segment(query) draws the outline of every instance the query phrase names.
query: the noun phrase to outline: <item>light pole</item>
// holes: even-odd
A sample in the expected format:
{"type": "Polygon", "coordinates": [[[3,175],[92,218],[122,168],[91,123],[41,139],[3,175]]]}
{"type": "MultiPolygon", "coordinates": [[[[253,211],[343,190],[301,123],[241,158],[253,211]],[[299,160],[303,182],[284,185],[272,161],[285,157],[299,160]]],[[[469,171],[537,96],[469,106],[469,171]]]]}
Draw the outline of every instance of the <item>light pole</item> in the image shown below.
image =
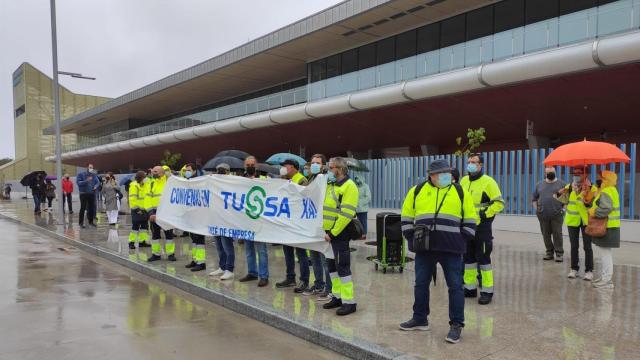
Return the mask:
{"type": "Polygon", "coordinates": [[[65,223],[63,214],[64,212],[64,208],[62,182],[62,175],[61,148],[62,144],[61,137],[60,100],[59,99],[59,85],[58,76],[59,74],[66,75],[76,78],[95,80],[95,78],[82,76],[82,74],[68,72],[58,71],[57,44],[56,15],[55,0],[50,0],[51,22],[52,48],[53,70],[53,84],[54,118],[55,123],[56,151],[56,169],[57,185],[58,207],[59,218],[62,224],[65,223]]]}

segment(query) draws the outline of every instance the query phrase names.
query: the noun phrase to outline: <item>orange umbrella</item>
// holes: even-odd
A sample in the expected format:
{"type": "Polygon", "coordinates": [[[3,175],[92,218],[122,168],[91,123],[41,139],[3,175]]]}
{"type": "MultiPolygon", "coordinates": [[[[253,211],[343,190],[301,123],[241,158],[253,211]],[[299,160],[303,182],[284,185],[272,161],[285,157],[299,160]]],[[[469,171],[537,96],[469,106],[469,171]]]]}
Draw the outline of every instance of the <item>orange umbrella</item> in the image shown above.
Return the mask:
{"type": "Polygon", "coordinates": [[[630,159],[626,154],[614,145],[609,143],[589,141],[585,139],[584,141],[566,144],[559,147],[551,152],[544,161],[544,164],[548,166],[571,166],[602,165],[617,162],[622,162],[629,163],[630,159]]]}

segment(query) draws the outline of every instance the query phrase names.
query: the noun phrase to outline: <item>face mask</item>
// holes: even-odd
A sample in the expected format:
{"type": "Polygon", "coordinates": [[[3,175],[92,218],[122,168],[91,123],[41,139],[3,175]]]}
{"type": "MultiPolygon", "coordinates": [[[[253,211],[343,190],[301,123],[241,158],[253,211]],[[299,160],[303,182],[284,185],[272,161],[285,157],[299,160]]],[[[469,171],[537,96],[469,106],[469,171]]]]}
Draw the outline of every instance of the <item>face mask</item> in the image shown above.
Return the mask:
{"type": "Polygon", "coordinates": [[[249,175],[251,176],[255,175],[256,171],[256,168],[252,166],[250,166],[245,169],[245,170],[248,176],[249,175]]]}
{"type": "Polygon", "coordinates": [[[91,168],[87,170],[89,171],[88,172],[92,174],[95,174],[96,173],[95,169],[91,168]]]}
{"type": "Polygon", "coordinates": [[[321,165],[316,163],[314,163],[310,165],[310,170],[312,174],[319,174],[321,171],[321,165]]]}
{"type": "Polygon", "coordinates": [[[303,175],[306,177],[310,176],[309,175],[309,170],[305,169],[303,171],[303,175]]]}
{"type": "Polygon", "coordinates": [[[280,176],[287,176],[288,172],[287,168],[285,167],[281,167],[279,171],[280,176]]]}
{"type": "Polygon", "coordinates": [[[161,178],[160,177],[160,175],[158,174],[154,174],[151,176],[155,179],[161,178]]]}
{"type": "Polygon", "coordinates": [[[602,180],[601,179],[597,179],[599,180],[596,180],[596,185],[599,189],[600,188],[602,184],[602,180]]]}
{"type": "Polygon", "coordinates": [[[185,173],[184,173],[186,178],[191,178],[192,176],[192,171],[185,171],[185,173]]]}
{"type": "Polygon", "coordinates": [[[576,184],[581,182],[582,180],[582,176],[573,176],[573,183],[577,183],[576,184]]]}
{"type": "Polygon", "coordinates": [[[468,163],[467,166],[467,171],[470,173],[476,173],[478,170],[478,165],[474,163],[468,163]]]}
{"type": "Polygon", "coordinates": [[[336,177],[334,173],[331,171],[329,171],[328,174],[328,182],[334,182],[336,181],[336,177]]]}
{"type": "Polygon", "coordinates": [[[452,181],[452,175],[449,173],[442,173],[438,175],[438,181],[439,187],[443,188],[448,186],[451,185],[452,181]]]}
{"type": "Polygon", "coordinates": [[[551,173],[547,173],[546,178],[551,181],[555,180],[556,176],[555,172],[549,172],[551,173]]]}

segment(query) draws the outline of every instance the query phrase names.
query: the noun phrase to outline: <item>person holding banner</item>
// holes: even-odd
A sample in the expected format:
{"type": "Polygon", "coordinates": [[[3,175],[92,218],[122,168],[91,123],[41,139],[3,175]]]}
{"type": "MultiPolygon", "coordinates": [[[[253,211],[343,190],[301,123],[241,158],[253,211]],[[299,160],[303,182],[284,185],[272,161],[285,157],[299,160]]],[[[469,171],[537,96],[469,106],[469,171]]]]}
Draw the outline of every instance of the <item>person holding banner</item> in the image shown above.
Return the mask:
{"type": "MultiPolygon", "coordinates": [[[[192,240],[191,250],[192,256],[192,261],[184,267],[191,269],[190,270],[194,272],[206,270],[206,256],[205,239],[204,235],[192,233],[187,232],[192,240]]],[[[194,164],[187,164],[181,171],[182,175],[187,179],[192,179],[198,176],[194,170],[195,170],[194,164]]]]}
{"type": "MultiPolygon", "coordinates": [[[[220,280],[230,280],[234,278],[234,273],[233,273],[235,261],[235,253],[233,241],[232,237],[220,236],[216,236],[214,237],[219,259],[219,268],[208,275],[213,276],[220,276],[220,280]]],[[[224,175],[228,175],[231,169],[229,165],[225,163],[220,163],[216,168],[217,174],[224,175]]]]}
{"type": "Polygon", "coordinates": [[[151,171],[152,179],[146,183],[148,191],[145,200],[146,209],[149,214],[149,219],[151,223],[152,233],[151,248],[152,246],[152,256],[146,261],[151,262],[161,260],[161,247],[160,243],[161,235],[161,231],[164,231],[165,237],[165,250],[168,261],[176,261],[175,252],[175,244],[173,240],[173,230],[163,230],[155,221],[156,212],[160,202],[160,199],[169,175],[162,166],[155,166],[151,171]]]}
{"type": "Polygon", "coordinates": [[[129,204],[132,221],[132,230],[129,235],[129,249],[135,249],[135,245],[137,241],[139,247],[149,247],[148,240],[148,217],[145,208],[145,200],[147,187],[145,185],[145,179],[146,175],[144,171],[138,171],[135,176],[129,187],[129,204]]]}
{"type": "MultiPolygon", "coordinates": [[[[287,245],[283,245],[283,250],[285,258],[286,272],[286,279],[275,284],[277,288],[284,288],[296,285],[295,278],[295,257],[298,256],[300,271],[300,282],[294,289],[294,293],[302,293],[308,288],[310,275],[308,254],[306,249],[292,247],[287,245]],[[294,250],[295,248],[295,255],[294,257],[294,250]]],[[[288,159],[282,163],[281,174],[284,178],[288,179],[292,182],[302,186],[308,185],[308,181],[299,171],[299,164],[296,160],[288,159]]]]}
{"type": "Polygon", "coordinates": [[[350,251],[349,242],[352,236],[349,230],[355,217],[359,197],[358,188],[354,181],[350,179],[346,162],[341,156],[329,160],[328,182],[323,209],[323,228],[325,232],[325,240],[330,242],[334,255],[334,259],[327,259],[328,266],[332,283],[332,291],[333,297],[330,302],[323,305],[324,310],[337,308],[336,315],[343,316],[356,312],[356,303],[354,297],[354,287],[350,265],[350,251]]]}
{"type": "MultiPolygon", "coordinates": [[[[267,244],[262,242],[245,241],[245,253],[247,261],[248,274],[238,280],[241,282],[246,282],[256,280],[258,280],[257,287],[263,287],[268,285],[269,272],[268,267],[268,255],[267,244]],[[258,252],[258,258],[256,262],[256,248],[258,252]]],[[[257,159],[253,156],[248,156],[244,162],[245,171],[244,176],[246,178],[253,179],[257,178],[266,179],[266,176],[258,176],[256,167],[257,163],[257,159]]]]}

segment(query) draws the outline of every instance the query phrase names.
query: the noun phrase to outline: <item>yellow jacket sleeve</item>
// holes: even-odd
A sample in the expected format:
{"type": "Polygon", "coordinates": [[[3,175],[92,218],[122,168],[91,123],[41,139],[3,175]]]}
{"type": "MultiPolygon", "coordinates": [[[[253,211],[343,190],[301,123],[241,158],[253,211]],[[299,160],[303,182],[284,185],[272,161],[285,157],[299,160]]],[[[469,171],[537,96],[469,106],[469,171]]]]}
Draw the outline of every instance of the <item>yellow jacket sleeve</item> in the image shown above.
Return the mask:
{"type": "Polygon", "coordinates": [[[466,236],[470,238],[476,237],[475,236],[476,225],[480,223],[480,218],[476,210],[473,199],[470,193],[465,189],[463,189],[464,195],[464,200],[462,205],[464,213],[464,216],[462,220],[462,225],[461,232],[466,236]]]}
{"type": "Polygon", "coordinates": [[[414,197],[416,186],[415,186],[410,189],[405,197],[402,208],[401,217],[401,225],[402,233],[405,239],[411,241],[413,240],[414,226],[415,214],[414,201],[414,197]]]}
{"type": "Polygon", "coordinates": [[[498,185],[495,180],[491,179],[485,191],[490,200],[490,201],[494,202],[489,206],[488,206],[485,212],[486,217],[489,218],[494,216],[499,213],[503,211],[504,207],[504,200],[498,185]]]}
{"type": "Polygon", "coordinates": [[[335,237],[342,233],[356,215],[356,209],[358,205],[359,192],[357,186],[353,181],[349,180],[344,184],[345,188],[342,193],[342,197],[340,205],[340,213],[338,214],[338,218],[335,222],[333,227],[330,231],[330,236],[335,237]]]}

